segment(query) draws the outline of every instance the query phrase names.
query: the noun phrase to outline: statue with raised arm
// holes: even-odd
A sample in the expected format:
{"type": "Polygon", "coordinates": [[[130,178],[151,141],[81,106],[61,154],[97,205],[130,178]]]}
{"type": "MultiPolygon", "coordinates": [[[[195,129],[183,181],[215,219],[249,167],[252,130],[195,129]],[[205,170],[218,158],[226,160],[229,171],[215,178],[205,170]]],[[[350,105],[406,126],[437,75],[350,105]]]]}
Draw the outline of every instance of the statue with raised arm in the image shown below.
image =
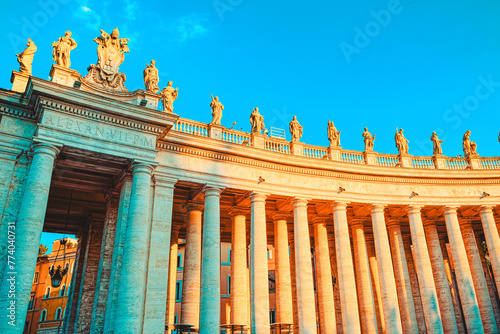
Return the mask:
{"type": "Polygon", "coordinates": [[[409,140],[406,139],[403,134],[403,129],[397,130],[397,126],[396,128],[396,132],[395,137],[396,146],[398,150],[400,155],[403,155],[408,154],[408,150],[409,148],[408,144],[409,140]]]}
{"type": "Polygon", "coordinates": [[[433,132],[431,138],[430,138],[433,143],[433,154],[434,156],[443,154],[442,153],[441,144],[444,141],[439,139],[436,133],[437,132],[433,132]]]}
{"type": "Polygon", "coordinates": [[[163,88],[164,89],[160,92],[161,100],[163,107],[163,111],[171,112],[172,113],[174,108],[173,107],[173,102],[177,99],[178,93],[178,88],[173,89],[172,85],[173,81],[169,81],[167,87],[163,88]]]}
{"type": "Polygon", "coordinates": [[[265,125],[263,119],[265,118],[259,112],[257,106],[255,109],[254,107],[252,114],[250,115],[251,129],[251,133],[261,134],[261,131],[264,129],[265,125]]]}
{"type": "Polygon", "coordinates": [[[53,60],[56,64],[66,68],[69,68],[71,64],[70,59],[70,52],[77,47],[77,43],[71,38],[72,34],[70,31],[66,31],[64,37],[60,37],[57,42],[52,42],[53,52],[53,60]]]}
{"type": "Polygon", "coordinates": [[[101,86],[106,89],[122,91],[127,91],[124,85],[126,78],[124,73],[119,73],[119,66],[123,63],[126,53],[130,52],[127,43],[130,39],[119,38],[119,32],[117,28],[115,28],[110,35],[101,29],[101,35],[93,40],[98,44],[97,50],[98,58],[97,65],[91,64],[88,69],[89,73],[83,78],[88,83],[101,86]]]}
{"type": "Polygon", "coordinates": [[[366,126],[362,135],[364,138],[365,148],[365,152],[372,152],[373,150],[375,138],[376,135],[375,134],[372,136],[373,135],[369,132],[368,131],[366,126]]]}
{"type": "Polygon", "coordinates": [[[293,116],[293,118],[289,125],[289,129],[291,134],[292,139],[292,143],[293,142],[299,141],[303,133],[303,126],[301,126],[297,120],[296,116],[293,116]]]}
{"type": "Polygon", "coordinates": [[[157,94],[160,90],[158,86],[159,80],[158,71],[154,64],[156,63],[153,59],[150,66],[148,63],[147,66],[143,73],[144,80],[145,86],[146,91],[152,92],[157,94]]]}
{"type": "Polygon", "coordinates": [[[477,146],[475,142],[470,141],[470,137],[471,131],[469,130],[467,130],[463,137],[463,145],[464,157],[474,156],[478,156],[477,151],[476,153],[477,146]]]}
{"type": "Polygon", "coordinates": [[[210,106],[212,109],[212,116],[213,118],[211,123],[210,124],[216,125],[220,125],[222,116],[222,111],[224,107],[221,102],[220,103],[217,95],[214,99],[213,94],[211,94],[212,100],[210,106]]]}
{"type": "Polygon", "coordinates": [[[330,147],[336,147],[340,146],[340,134],[341,132],[336,129],[333,122],[329,120],[328,123],[328,139],[330,143],[330,147]]]}
{"type": "Polygon", "coordinates": [[[27,48],[21,53],[20,54],[16,54],[18,62],[19,62],[20,66],[19,72],[24,73],[31,75],[32,71],[32,64],[34,56],[34,54],[37,50],[37,48],[35,44],[31,39],[32,38],[28,38],[28,43],[26,44],[27,48]]]}

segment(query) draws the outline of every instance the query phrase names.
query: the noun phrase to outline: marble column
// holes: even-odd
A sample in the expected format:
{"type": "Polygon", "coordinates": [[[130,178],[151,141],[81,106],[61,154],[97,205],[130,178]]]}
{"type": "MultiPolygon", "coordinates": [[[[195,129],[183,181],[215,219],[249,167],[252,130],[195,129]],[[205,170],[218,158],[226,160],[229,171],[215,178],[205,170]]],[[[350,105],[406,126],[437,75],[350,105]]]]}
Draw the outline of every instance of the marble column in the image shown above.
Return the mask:
{"type": "Polygon", "coordinates": [[[128,219],[127,226],[125,233],[125,246],[123,250],[122,265],[119,282],[115,323],[115,330],[126,328],[130,332],[138,333],[142,331],[145,303],[145,291],[148,260],[149,241],[151,224],[149,212],[151,208],[150,198],[151,196],[151,175],[154,167],[150,164],[133,162],[132,166],[133,172],[133,176],[128,219]]]}
{"type": "Polygon", "coordinates": [[[475,290],[484,330],[487,333],[498,333],[498,331],[490,298],[478,249],[471,219],[467,218],[462,218],[460,224],[461,230],[467,256],[474,285],[474,290],[475,290]]]}
{"type": "Polygon", "coordinates": [[[298,334],[298,316],[296,282],[295,258],[295,250],[294,233],[290,232],[288,235],[290,254],[290,269],[291,281],[292,303],[291,301],[293,312],[293,332],[298,334]]]}
{"type": "Polygon", "coordinates": [[[358,293],[359,310],[361,318],[361,327],[363,333],[378,333],[375,303],[372,287],[370,268],[365,237],[364,224],[362,219],[352,220],[351,225],[356,273],[358,293]]]}
{"type": "MultiPolygon", "coordinates": [[[[166,320],[167,324],[174,324],[175,320],[175,307],[176,301],[175,295],[176,291],[177,271],[178,240],[179,226],[175,225],[172,227],[170,243],[169,271],[167,281],[168,279],[167,303],[166,320]]],[[[168,334],[172,333],[172,329],[168,327],[168,334]]]]}
{"type": "Polygon", "coordinates": [[[399,219],[394,219],[387,222],[389,240],[390,240],[391,251],[394,268],[394,273],[397,286],[399,307],[403,329],[405,333],[418,333],[418,328],[410,280],[405,253],[403,240],[401,230],[399,223],[399,219]]]}
{"type": "Polygon", "coordinates": [[[131,188],[132,190],[132,177],[128,172],[124,172],[120,181],[121,185],[120,198],[118,212],[117,223],[114,242],[110,275],[104,325],[104,333],[113,333],[114,330],[119,281],[122,264],[123,251],[125,242],[125,233],[127,225],[129,211],[131,188]]]}
{"type": "MultiPolygon", "coordinates": [[[[13,244],[15,248],[14,259],[14,267],[8,269],[1,284],[0,303],[1,310],[0,333],[22,333],[26,316],[33,278],[44,221],[55,158],[60,149],[50,144],[39,143],[33,145],[33,155],[31,167],[28,175],[17,221],[13,228],[8,228],[10,235],[15,235],[13,244]],[[9,325],[7,315],[11,313],[8,309],[12,302],[16,305],[15,326],[9,325]],[[15,277],[16,294],[10,299],[10,281],[6,279],[7,275],[15,277]]],[[[10,239],[6,236],[1,236],[6,244],[10,239]]]]}
{"type": "Polygon", "coordinates": [[[296,284],[298,319],[298,323],[299,333],[309,334],[316,333],[316,317],[313,278],[312,270],[310,238],[307,211],[307,199],[299,198],[294,198],[293,202],[294,208],[294,233],[296,284]]]}
{"type": "Polygon", "coordinates": [[[200,334],[209,334],[218,333],[220,329],[221,304],[220,283],[220,198],[222,189],[217,187],[207,185],[203,190],[205,196],[203,230],[202,251],[201,280],[200,319],[200,334]]]}
{"type": "Polygon", "coordinates": [[[274,239],[275,261],[276,300],[277,314],[277,322],[282,323],[293,323],[293,312],[291,283],[290,262],[287,221],[288,213],[282,213],[278,212],[273,216],[274,224],[274,239]]]}
{"type": "Polygon", "coordinates": [[[491,266],[495,279],[495,283],[498,291],[500,291],[500,239],[493,214],[492,206],[482,206],[480,213],[484,234],[488,250],[491,266]]]}
{"type": "Polygon", "coordinates": [[[356,291],[356,284],[354,272],[348,224],[347,219],[347,203],[337,202],[333,204],[334,227],[335,235],[335,247],[337,260],[338,282],[340,290],[343,329],[345,333],[360,333],[361,329],[356,291]]]}
{"type": "Polygon", "coordinates": [[[169,242],[171,238],[172,216],[175,183],[178,181],[172,178],[155,174],[155,181],[151,223],[149,261],[148,266],[145,307],[143,333],[163,333],[165,329],[165,321],[168,287],[169,262],[170,248],[169,242]]]}
{"type": "Polygon", "coordinates": [[[266,216],[265,205],[266,195],[253,192],[250,196],[251,200],[251,217],[250,250],[250,283],[251,305],[251,330],[253,334],[261,334],[270,333],[268,272],[266,216]]]}
{"type": "Polygon", "coordinates": [[[191,201],[186,206],[187,211],[186,242],[184,256],[182,295],[181,314],[181,322],[192,325],[196,328],[199,328],[200,294],[201,265],[202,243],[202,217],[203,203],[191,201]]]}
{"type": "Polygon", "coordinates": [[[335,334],[336,332],[335,310],[333,289],[330,260],[329,255],[328,237],[326,225],[327,216],[318,215],[313,218],[316,261],[317,294],[319,309],[318,309],[320,324],[320,332],[324,334],[335,334]]]}
{"type": "Polygon", "coordinates": [[[457,207],[448,206],[443,209],[450,246],[453,265],[457,277],[458,285],[462,307],[468,333],[483,333],[484,331],[473,281],[465,247],[457,216],[457,207]]]}
{"type": "Polygon", "coordinates": [[[370,238],[366,238],[367,250],[372,280],[372,284],[377,314],[377,319],[378,329],[380,333],[385,333],[385,322],[383,309],[383,305],[380,286],[380,281],[378,269],[378,262],[376,257],[373,236],[368,237],[370,238]]]}
{"type": "Polygon", "coordinates": [[[445,333],[458,333],[458,329],[454,311],[453,302],[447,277],[442,254],[439,238],[435,223],[431,221],[425,221],[424,227],[429,255],[438,299],[440,312],[442,317],[443,329],[445,333]]]}
{"type": "Polygon", "coordinates": [[[97,280],[95,290],[94,302],[91,323],[90,332],[95,333],[102,333],[104,329],[104,325],[107,299],[108,295],[113,254],[113,249],[118,215],[119,201],[119,190],[112,188],[106,192],[105,196],[107,204],[104,225],[101,247],[100,254],[100,259],[97,280]]]}
{"type": "Polygon", "coordinates": [[[397,294],[396,286],[390,248],[384,214],[384,206],[376,204],[372,206],[372,221],[375,249],[377,257],[380,282],[380,286],[383,305],[386,333],[398,333],[402,332],[402,326],[397,294]]]}
{"type": "Polygon", "coordinates": [[[409,206],[407,209],[411,234],[411,238],[413,247],[414,261],[419,283],[420,292],[424,313],[426,328],[428,333],[442,333],[444,331],[439,307],[439,303],[436,290],[428,248],[427,244],[419,206],[409,206]]]}
{"type": "Polygon", "coordinates": [[[248,320],[248,287],[247,267],[246,226],[246,215],[249,209],[241,207],[232,207],[228,212],[232,218],[231,249],[231,293],[230,297],[231,313],[230,323],[235,324],[244,324],[249,325],[248,320]]]}
{"type": "Polygon", "coordinates": [[[333,290],[334,298],[335,309],[336,327],[337,333],[343,333],[342,314],[340,292],[338,281],[336,253],[335,246],[335,236],[334,225],[327,225],[328,237],[329,248],[330,254],[330,261],[332,269],[333,290]]]}

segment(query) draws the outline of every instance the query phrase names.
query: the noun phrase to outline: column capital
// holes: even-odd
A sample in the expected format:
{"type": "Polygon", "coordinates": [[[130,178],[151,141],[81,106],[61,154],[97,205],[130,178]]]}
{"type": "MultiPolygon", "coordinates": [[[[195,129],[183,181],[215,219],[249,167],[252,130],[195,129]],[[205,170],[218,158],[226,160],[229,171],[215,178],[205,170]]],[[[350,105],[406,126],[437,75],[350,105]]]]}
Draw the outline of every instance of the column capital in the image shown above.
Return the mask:
{"type": "Polygon", "coordinates": [[[207,184],[203,187],[203,190],[202,190],[206,197],[207,196],[215,196],[220,197],[222,191],[226,188],[213,185],[207,184]]]}
{"type": "Polygon", "coordinates": [[[473,218],[471,217],[460,217],[459,220],[459,225],[461,226],[465,226],[472,225],[473,218]]]}
{"type": "Polygon", "coordinates": [[[421,209],[422,207],[418,205],[411,205],[406,208],[406,212],[410,215],[415,214],[419,214],[421,213],[421,209]]]}
{"type": "Polygon", "coordinates": [[[265,202],[266,198],[270,195],[265,193],[260,193],[252,191],[249,195],[252,203],[257,202],[265,202]]]}
{"type": "Polygon", "coordinates": [[[236,216],[245,216],[250,213],[251,209],[247,207],[235,206],[231,206],[227,211],[228,214],[233,218],[236,216]]]}
{"type": "Polygon", "coordinates": [[[285,221],[290,217],[292,216],[290,212],[282,211],[277,211],[272,214],[271,217],[273,221],[274,222],[280,220],[285,220],[285,221]]]}
{"type": "Polygon", "coordinates": [[[150,162],[146,162],[135,160],[134,160],[131,165],[132,172],[133,174],[140,173],[146,173],[150,175],[151,175],[157,163],[155,164],[150,162]]]}
{"type": "Polygon", "coordinates": [[[377,213],[384,213],[384,210],[387,205],[385,204],[372,204],[371,211],[372,214],[377,213]]]}
{"type": "Polygon", "coordinates": [[[155,182],[155,186],[158,187],[174,188],[176,183],[178,182],[178,179],[167,176],[159,175],[161,174],[154,173],[153,176],[155,182]]]}
{"type": "Polygon", "coordinates": [[[386,224],[387,228],[399,227],[400,229],[401,222],[401,218],[390,218],[386,220],[386,224]]]}
{"type": "Polygon", "coordinates": [[[313,225],[324,224],[326,224],[326,221],[330,218],[328,217],[330,216],[326,215],[317,214],[318,215],[314,215],[312,218],[313,225]]]}
{"type": "Polygon", "coordinates": [[[202,201],[191,200],[184,202],[182,205],[183,208],[187,210],[187,212],[194,211],[203,211],[204,207],[204,203],[202,201]]]}
{"type": "Polygon", "coordinates": [[[119,200],[120,194],[120,190],[115,188],[109,188],[104,194],[106,202],[109,202],[113,200],[119,200]]]}
{"type": "Polygon", "coordinates": [[[489,214],[489,213],[493,214],[493,206],[491,205],[481,205],[480,213],[483,214],[489,214]]]}
{"type": "Polygon", "coordinates": [[[435,219],[423,218],[422,217],[422,222],[424,227],[431,226],[436,226],[436,221],[435,219]]]}
{"type": "Polygon", "coordinates": [[[309,198],[299,197],[294,197],[293,200],[294,209],[296,207],[302,207],[307,206],[308,202],[312,199],[309,198]]]}
{"type": "Polygon", "coordinates": [[[32,146],[33,155],[40,153],[48,154],[49,155],[55,158],[60,152],[61,148],[60,148],[55,145],[47,143],[39,142],[37,143],[33,143],[32,146]]]}
{"type": "Polygon", "coordinates": [[[446,206],[445,206],[441,209],[444,215],[449,215],[453,214],[456,215],[457,213],[457,209],[460,207],[457,205],[448,205],[446,206]]]}
{"type": "Polygon", "coordinates": [[[365,218],[352,218],[351,220],[350,218],[349,224],[351,228],[354,227],[360,227],[364,228],[364,224],[367,219],[365,218]]]}
{"type": "Polygon", "coordinates": [[[337,211],[346,211],[347,206],[349,203],[350,202],[346,202],[336,201],[332,203],[332,208],[334,212],[337,211]]]}

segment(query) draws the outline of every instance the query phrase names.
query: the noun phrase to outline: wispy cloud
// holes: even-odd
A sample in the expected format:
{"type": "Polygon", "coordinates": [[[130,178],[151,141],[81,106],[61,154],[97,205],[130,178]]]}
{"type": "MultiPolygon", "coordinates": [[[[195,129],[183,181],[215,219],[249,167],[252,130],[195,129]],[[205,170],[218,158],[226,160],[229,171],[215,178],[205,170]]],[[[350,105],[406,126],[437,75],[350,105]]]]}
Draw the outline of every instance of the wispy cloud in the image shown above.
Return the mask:
{"type": "Polygon", "coordinates": [[[101,25],[102,21],[101,15],[96,12],[89,4],[88,0],[83,0],[78,4],[80,5],[74,13],[75,18],[80,19],[85,27],[92,30],[97,30],[101,29],[101,25]]]}
{"type": "Polygon", "coordinates": [[[139,11],[139,4],[134,0],[127,0],[124,8],[125,12],[125,16],[127,20],[134,21],[136,18],[137,14],[139,11]]]}
{"type": "Polygon", "coordinates": [[[186,16],[182,16],[172,21],[167,30],[169,31],[172,41],[183,43],[189,40],[200,38],[204,35],[209,32],[209,22],[207,14],[193,13],[186,16]]]}

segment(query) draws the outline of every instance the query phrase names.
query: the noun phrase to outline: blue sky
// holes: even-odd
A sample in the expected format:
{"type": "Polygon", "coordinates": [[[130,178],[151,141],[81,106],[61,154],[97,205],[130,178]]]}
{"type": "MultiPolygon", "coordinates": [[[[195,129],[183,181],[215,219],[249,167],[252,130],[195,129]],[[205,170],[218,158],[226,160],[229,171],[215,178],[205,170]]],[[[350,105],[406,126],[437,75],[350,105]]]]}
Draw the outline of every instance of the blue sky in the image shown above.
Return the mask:
{"type": "Polygon", "coordinates": [[[258,106],[267,125],[286,129],[294,114],[304,127],[303,143],[327,146],[327,120],[332,120],[341,132],[342,148],[363,151],[362,131],[365,126],[376,135],[375,152],[397,154],[394,139],[395,127],[403,128],[409,142],[410,154],[431,156],[431,133],[435,130],[443,141],[443,153],[448,156],[462,155],[462,137],[466,130],[472,130],[471,140],[477,143],[477,152],[483,156],[499,156],[500,68],[500,6],[497,1],[428,0],[374,1],[271,1],[252,0],[180,1],[140,1],[45,0],[39,1],[2,1],[0,69],[0,87],[10,88],[10,72],[19,68],[14,54],[21,52],[28,37],[32,37],[38,47],[33,64],[33,75],[47,79],[51,65],[51,43],[70,29],[79,46],[71,54],[72,68],[86,76],[88,66],[96,62],[96,45],[93,41],[102,29],[109,33],[118,26],[122,38],[130,38],[130,50],[120,68],[127,78],[126,85],[129,90],[144,89],[142,71],[153,58],[160,73],[160,87],[171,79],[180,92],[173,110],[182,117],[207,123],[211,121],[210,94],[218,95],[225,108],[221,124],[229,127],[236,121],[235,129],[250,130],[249,115],[258,106]]]}

